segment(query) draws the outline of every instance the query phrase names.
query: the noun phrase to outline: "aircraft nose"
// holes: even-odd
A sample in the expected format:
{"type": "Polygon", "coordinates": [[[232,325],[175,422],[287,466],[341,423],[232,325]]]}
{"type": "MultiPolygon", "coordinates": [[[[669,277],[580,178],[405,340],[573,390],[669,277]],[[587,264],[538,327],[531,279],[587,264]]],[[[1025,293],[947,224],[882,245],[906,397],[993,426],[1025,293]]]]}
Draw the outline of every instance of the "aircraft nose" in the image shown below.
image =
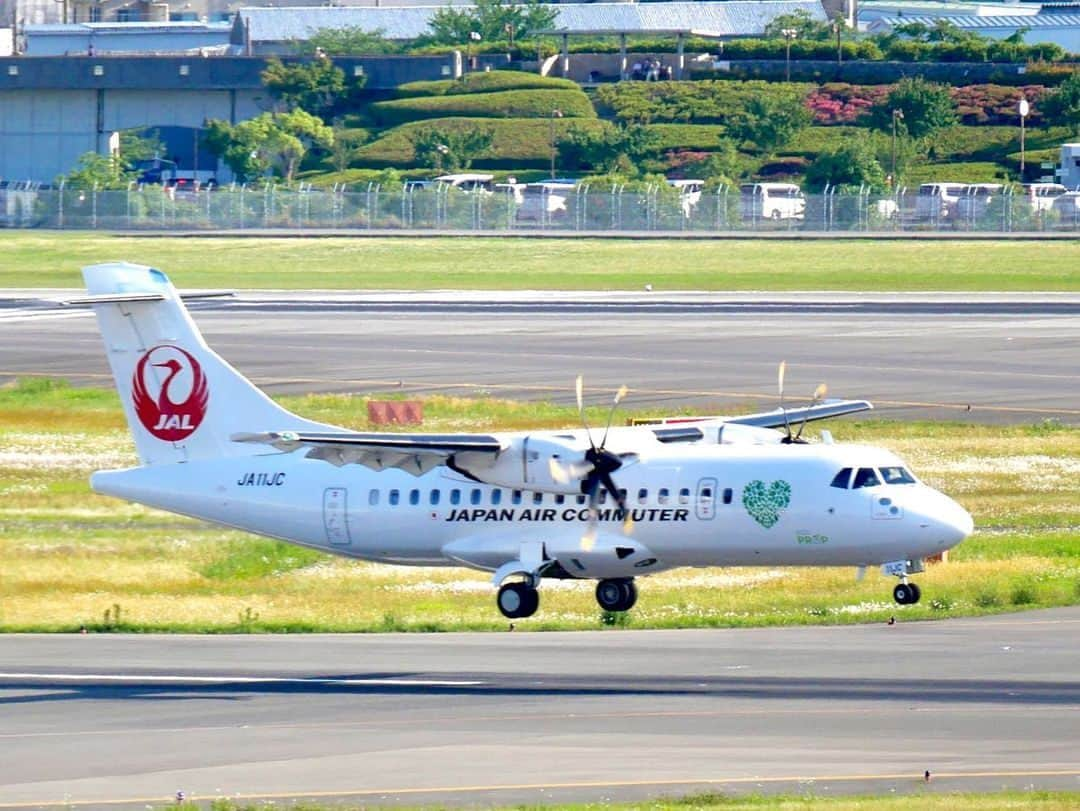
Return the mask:
{"type": "Polygon", "coordinates": [[[945,542],[950,547],[955,546],[972,534],[974,527],[973,519],[969,512],[950,498],[943,496],[943,503],[936,517],[945,542]]]}

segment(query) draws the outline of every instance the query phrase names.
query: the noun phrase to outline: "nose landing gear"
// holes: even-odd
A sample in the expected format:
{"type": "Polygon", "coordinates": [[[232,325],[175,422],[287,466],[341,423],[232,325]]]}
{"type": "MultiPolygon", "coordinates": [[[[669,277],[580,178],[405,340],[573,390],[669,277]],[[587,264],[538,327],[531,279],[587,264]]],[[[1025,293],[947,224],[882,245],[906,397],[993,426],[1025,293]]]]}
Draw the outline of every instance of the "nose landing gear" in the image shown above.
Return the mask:
{"type": "Polygon", "coordinates": [[[921,600],[921,591],[917,584],[908,582],[908,575],[919,573],[925,570],[923,560],[904,560],[887,563],[882,566],[882,574],[899,577],[901,582],[893,588],[893,598],[898,605],[915,605],[921,600]]]}

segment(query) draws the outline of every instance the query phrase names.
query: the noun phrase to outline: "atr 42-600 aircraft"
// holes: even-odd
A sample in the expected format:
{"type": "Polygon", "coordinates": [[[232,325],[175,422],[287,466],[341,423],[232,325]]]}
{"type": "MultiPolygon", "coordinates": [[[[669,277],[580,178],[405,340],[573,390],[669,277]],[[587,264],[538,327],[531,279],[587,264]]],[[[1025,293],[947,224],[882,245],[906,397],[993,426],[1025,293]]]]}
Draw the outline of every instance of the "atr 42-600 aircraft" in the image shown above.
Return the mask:
{"type": "Polygon", "coordinates": [[[110,262],[83,269],[89,296],[68,303],[93,306],[141,463],[132,469],[96,472],[90,482],[98,492],[348,557],[397,564],[468,567],[492,572],[499,610],[508,618],[529,617],[539,608],[538,589],[545,578],[596,579],[596,599],[603,610],[626,611],[636,602],[635,578],[681,566],[853,566],[862,574],[871,565],[899,578],[893,597],[900,604],[918,603],[921,591],[907,577],[923,570],[923,561],[960,543],[973,529],[970,515],[947,496],[918,481],[896,455],[874,447],[834,444],[825,431],[821,444],[800,439],[806,422],[871,408],[865,401],[833,401],[743,417],[678,420],[640,426],[572,429],[479,434],[359,433],[306,420],[280,408],[207,346],[174,287],[159,269],[110,262]]]}

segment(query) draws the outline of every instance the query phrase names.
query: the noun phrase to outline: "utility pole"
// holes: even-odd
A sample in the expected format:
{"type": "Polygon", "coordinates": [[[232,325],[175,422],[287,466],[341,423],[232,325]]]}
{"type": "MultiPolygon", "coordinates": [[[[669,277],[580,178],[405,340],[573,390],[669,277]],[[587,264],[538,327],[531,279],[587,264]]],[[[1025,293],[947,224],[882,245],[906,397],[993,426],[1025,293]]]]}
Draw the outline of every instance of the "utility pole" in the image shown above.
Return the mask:
{"type": "Polygon", "coordinates": [[[897,133],[898,121],[904,119],[903,109],[892,109],[892,127],[891,150],[891,174],[894,184],[897,182],[896,177],[896,155],[897,133]]]}
{"type": "Polygon", "coordinates": [[[787,83],[791,81],[790,68],[790,54],[792,41],[797,37],[798,33],[797,29],[789,28],[784,28],[781,32],[786,44],[786,57],[785,61],[786,69],[785,74],[787,83]]]}

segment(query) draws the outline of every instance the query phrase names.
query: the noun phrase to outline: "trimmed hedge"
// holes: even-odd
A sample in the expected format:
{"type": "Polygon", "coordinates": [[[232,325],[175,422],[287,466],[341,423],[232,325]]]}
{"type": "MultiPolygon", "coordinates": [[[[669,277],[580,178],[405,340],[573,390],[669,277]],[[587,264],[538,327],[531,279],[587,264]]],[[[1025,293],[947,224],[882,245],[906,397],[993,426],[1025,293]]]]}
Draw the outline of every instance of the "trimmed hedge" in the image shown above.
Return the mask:
{"type": "Polygon", "coordinates": [[[761,81],[704,81],[625,82],[600,86],[596,92],[597,105],[604,114],[613,116],[623,121],[687,123],[724,123],[731,112],[743,109],[752,97],[769,96],[801,103],[816,86],[811,84],[778,84],[761,81]]]}
{"type": "Polygon", "coordinates": [[[487,93],[510,90],[536,89],[580,91],[579,84],[567,79],[542,77],[536,74],[517,71],[501,70],[497,71],[468,73],[460,80],[415,81],[401,85],[395,90],[400,98],[450,96],[474,93],[487,93]]]}
{"type": "Polygon", "coordinates": [[[673,150],[692,150],[711,151],[718,148],[719,142],[724,135],[725,129],[722,125],[666,124],[654,124],[647,128],[658,136],[657,152],[662,152],[673,150]]]}
{"type": "Polygon", "coordinates": [[[431,97],[408,98],[372,103],[367,110],[376,126],[387,127],[424,119],[451,117],[514,118],[549,118],[556,108],[567,118],[595,118],[596,114],[584,91],[578,90],[518,90],[431,97]]]}
{"type": "MultiPolygon", "coordinates": [[[[408,123],[392,129],[360,150],[355,165],[370,167],[406,167],[415,165],[412,135],[419,130],[431,126],[449,130],[460,130],[480,127],[493,130],[493,143],[488,155],[474,162],[474,168],[514,168],[543,167],[550,159],[550,139],[552,122],[548,119],[527,118],[523,119],[499,119],[451,117],[408,123]]],[[[598,128],[604,125],[596,119],[587,121],[563,118],[554,120],[556,139],[563,137],[570,127],[598,128]]]]}
{"type": "Polygon", "coordinates": [[[905,172],[904,183],[909,191],[914,190],[922,183],[931,182],[960,182],[964,183],[1005,182],[1009,179],[1007,170],[996,162],[951,162],[949,163],[932,163],[912,166],[905,172]]]}

